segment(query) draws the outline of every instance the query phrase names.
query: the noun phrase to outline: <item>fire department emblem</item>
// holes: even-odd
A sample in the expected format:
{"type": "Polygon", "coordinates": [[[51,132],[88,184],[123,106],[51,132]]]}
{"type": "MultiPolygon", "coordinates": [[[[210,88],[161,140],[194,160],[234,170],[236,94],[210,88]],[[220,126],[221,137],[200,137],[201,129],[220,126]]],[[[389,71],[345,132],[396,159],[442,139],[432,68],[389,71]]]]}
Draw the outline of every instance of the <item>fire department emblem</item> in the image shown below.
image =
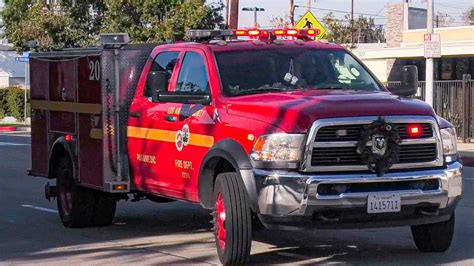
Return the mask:
{"type": "Polygon", "coordinates": [[[382,135],[374,135],[372,138],[372,152],[375,154],[381,155],[381,156],[385,155],[386,151],[386,140],[384,136],[382,135]]]}
{"type": "Polygon", "coordinates": [[[175,140],[176,147],[178,151],[182,151],[183,148],[189,144],[190,134],[189,126],[186,124],[185,124],[182,129],[177,132],[175,140]]]}

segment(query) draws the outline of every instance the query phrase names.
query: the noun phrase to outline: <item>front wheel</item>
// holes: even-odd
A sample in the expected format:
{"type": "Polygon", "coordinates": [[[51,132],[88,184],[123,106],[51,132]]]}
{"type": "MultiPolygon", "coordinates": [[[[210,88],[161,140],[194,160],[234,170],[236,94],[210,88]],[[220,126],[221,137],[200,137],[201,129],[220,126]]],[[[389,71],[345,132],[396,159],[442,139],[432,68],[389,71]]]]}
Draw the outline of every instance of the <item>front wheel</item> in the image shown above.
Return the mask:
{"type": "Polygon", "coordinates": [[[454,212],[451,217],[448,221],[431,224],[412,226],[411,229],[414,241],[418,249],[423,252],[444,252],[449,249],[452,242],[454,232],[455,218],[454,212]]]}
{"type": "Polygon", "coordinates": [[[243,264],[249,259],[250,255],[252,236],[252,221],[251,212],[246,195],[245,189],[236,173],[222,173],[217,176],[214,189],[215,202],[214,219],[214,230],[216,246],[220,261],[225,265],[243,264]]]}

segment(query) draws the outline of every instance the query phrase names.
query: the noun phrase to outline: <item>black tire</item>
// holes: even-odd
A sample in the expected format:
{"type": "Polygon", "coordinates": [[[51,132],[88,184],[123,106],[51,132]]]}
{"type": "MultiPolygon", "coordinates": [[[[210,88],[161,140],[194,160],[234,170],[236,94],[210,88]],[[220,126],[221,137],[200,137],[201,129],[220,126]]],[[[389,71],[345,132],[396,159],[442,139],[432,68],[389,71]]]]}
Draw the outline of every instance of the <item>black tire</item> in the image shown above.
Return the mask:
{"type": "Polygon", "coordinates": [[[97,226],[104,226],[109,225],[113,222],[115,215],[117,202],[115,198],[105,193],[97,191],[95,194],[95,200],[94,213],[92,219],[92,225],[97,226]]]}
{"type": "Polygon", "coordinates": [[[92,191],[79,187],[74,184],[73,173],[73,167],[71,161],[68,157],[61,157],[55,167],[54,173],[57,180],[58,195],[57,206],[61,220],[64,226],[70,228],[77,228],[91,226],[94,208],[95,198],[92,191]]]}
{"type": "Polygon", "coordinates": [[[250,257],[252,234],[252,219],[251,212],[246,195],[245,188],[243,184],[236,173],[222,173],[217,176],[214,188],[215,206],[214,217],[214,231],[216,246],[221,263],[225,265],[237,265],[245,263],[250,257]],[[225,216],[223,220],[219,220],[219,212],[223,209],[218,207],[219,202],[223,202],[225,216]],[[222,224],[225,232],[224,241],[220,237],[219,230],[221,229],[220,224],[222,224]]]}
{"type": "Polygon", "coordinates": [[[411,229],[414,241],[418,249],[422,252],[444,252],[448,250],[452,242],[453,236],[454,235],[455,217],[454,212],[451,217],[448,221],[431,224],[412,226],[411,229]]]}
{"type": "Polygon", "coordinates": [[[73,175],[73,167],[71,161],[68,157],[61,157],[55,168],[54,176],[57,180],[58,195],[57,200],[57,205],[60,218],[64,226],[68,228],[80,228],[94,226],[102,226],[109,225],[114,219],[116,208],[116,199],[105,193],[93,190],[75,185],[73,175]]]}

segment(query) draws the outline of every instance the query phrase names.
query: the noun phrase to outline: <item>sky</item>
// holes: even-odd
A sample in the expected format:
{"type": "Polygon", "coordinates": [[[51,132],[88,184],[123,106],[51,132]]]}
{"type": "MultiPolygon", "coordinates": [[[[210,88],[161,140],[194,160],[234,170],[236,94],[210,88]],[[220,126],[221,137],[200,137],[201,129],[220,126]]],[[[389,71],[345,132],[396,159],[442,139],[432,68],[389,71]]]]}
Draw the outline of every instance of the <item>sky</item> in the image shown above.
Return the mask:
{"type": "MultiPolygon", "coordinates": [[[[258,13],[258,21],[261,26],[270,26],[270,19],[275,16],[280,16],[289,15],[289,0],[240,0],[240,10],[244,7],[251,7],[258,6],[266,10],[258,13]]],[[[390,3],[402,3],[404,0],[354,0],[354,11],[357,16],[361,14],[368,16],[372,15],[375,19],[375,24],[385,24],[386,18],[385,4],[390,3]]],[[[346,14],[350,13],[351,5],[351,0],[311,0],[313,9],[311,10],[320,21],[329,11],[326,9],[332,9],[337,18],[341,18],[346,14]]],[[[434,0],[435,9],[435,13],[438,11],[451,16],[457,21],[453,25],[461,26],[462,16],[470,7],[474,7],[474,0],[434,0]]],[[[239,11],[239,27],[251,27],[253,24],[253,12],[249,12],[239,11]]],[[[416,7],[426,8],[426,1],[422,0],[411,0],[411,6],[416,7]]],[[[295,8],[295,21],[307,11],[306,7],[295,8]]],[[[308,0],[294,0],[295,5],[306,6],[308,0]]]]}

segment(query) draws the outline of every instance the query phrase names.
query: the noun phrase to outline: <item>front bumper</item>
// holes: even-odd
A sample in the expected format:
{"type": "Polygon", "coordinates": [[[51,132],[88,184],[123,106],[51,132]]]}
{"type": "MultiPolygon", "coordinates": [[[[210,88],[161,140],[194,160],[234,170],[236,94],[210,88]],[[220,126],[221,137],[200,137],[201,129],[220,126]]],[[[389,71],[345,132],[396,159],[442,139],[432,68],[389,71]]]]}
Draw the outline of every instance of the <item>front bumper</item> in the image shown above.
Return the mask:
{"type": "Polygon", "coordinates": [[[267,228],[290,229],[313,228],[352,228],[415,225],[433,223],[448,220],[453,212],[462,194],[462,164],[455,162],[445,167],[436,169],[401,171],[389,173],[382,177],[378,177],[374,174],[353,174],[349,173],[308,175],[295,172],[280,171],[254,170],[255,178],[260,185],[258,193],[259,218],[267,228]],[[400,194],[401,200],[401,211],[396,213],[367,214],[367,198],[370,193],[385,193],[392,192],[400,194]],[[376,184],[369,192],[364,190],[342,192],[338,194],[322,194],[318,187],[323,184],[327,186],[336,186],[341,185],[359,187],[369,184],[376,184]],[[425,190],[415,187],[399,187],[391,185],[395,182],[404,182],[409,185],[411,181],[428,181],[438,180],[436,187],[425,190]],[[387,184],[390,189],[384,190],[383,184],[387,184]]]}

